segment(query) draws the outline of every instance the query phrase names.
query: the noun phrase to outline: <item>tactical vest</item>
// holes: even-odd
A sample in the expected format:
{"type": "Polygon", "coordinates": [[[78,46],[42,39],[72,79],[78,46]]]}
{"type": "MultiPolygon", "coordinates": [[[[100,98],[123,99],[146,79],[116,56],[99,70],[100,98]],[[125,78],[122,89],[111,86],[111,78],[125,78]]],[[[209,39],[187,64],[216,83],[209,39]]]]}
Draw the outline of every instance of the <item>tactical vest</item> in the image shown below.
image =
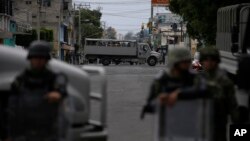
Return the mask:
{"type": "Polygon", "coordinates": [[[49,92],[48,87],[44,86],[33,88],[28,87],[25,85],[21,85],[19,89],[17,94],[12,95],[9,100],[9,117],[10,131],[11,137],[19,137],[20,135],[32,138],[33,137],[47,137],[53,135],[53,136],[57,134],[57,127],[59,103],[49,103],[47,99],[45,97],[48,92],[49,92]]]}

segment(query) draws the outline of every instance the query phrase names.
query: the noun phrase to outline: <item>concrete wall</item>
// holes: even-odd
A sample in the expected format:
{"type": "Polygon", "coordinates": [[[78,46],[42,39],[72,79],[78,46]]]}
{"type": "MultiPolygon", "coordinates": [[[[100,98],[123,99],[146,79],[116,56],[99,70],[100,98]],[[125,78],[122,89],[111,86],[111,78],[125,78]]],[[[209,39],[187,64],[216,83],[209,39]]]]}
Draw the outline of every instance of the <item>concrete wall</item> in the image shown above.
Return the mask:
{"type": "MultiPolygon", "coordinates": [[[[40,27],[45,27],[49,29],[52,29],[54,34],[53,36],[54,40],[53,43],[54,47],[53,50],[58,52],[59,50],[59,45],[60,39],[59,35],[61,34],[60,28],[62,24],[71,25],[73,24],[73,19],[74,18],[70,17],[69,10],[63,10],[62,0],[51,0],[50,6],[42,6],[41,9],[40,23],[40,27]]],[[[31,23],[33,29],[36,29],[38,21],[38,13],[39,5],[37,4],[37,0],[15,0],[14,3],[14,11],[15,17],[19,19],[23,19],[23,21],[31,23]],[[31,4],[27,4],[26,1],[31,1],[31,4]],[[28,11],[28,15],[27,12],[21,12],[23,11],[28,11]]],[[[69,4],[69,9],[72,10],[72,0],[65,0],[70,3],[69,4]]]]}

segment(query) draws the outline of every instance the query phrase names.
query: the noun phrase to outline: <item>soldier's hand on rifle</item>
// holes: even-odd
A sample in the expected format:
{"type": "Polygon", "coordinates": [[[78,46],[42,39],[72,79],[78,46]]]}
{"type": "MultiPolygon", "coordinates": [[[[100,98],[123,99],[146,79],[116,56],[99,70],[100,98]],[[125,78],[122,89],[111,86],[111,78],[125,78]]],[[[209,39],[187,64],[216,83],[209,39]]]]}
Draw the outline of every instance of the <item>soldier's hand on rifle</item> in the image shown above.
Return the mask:
{"type": "Polygon", "coordinates": [[[56,91],[52,91],[54,92],[49,92],[46,96],[46,97],[48,100],[48,101],[52,103],[60,101],[62,97],[60,93],[56,91]]]}
{"type": "Polygon", "coordinates": [[[167,105],[171,107],[174,106],[178,99],[179,91],[180,90],[176,90],[168,94],[167,103],[167,105]]]}

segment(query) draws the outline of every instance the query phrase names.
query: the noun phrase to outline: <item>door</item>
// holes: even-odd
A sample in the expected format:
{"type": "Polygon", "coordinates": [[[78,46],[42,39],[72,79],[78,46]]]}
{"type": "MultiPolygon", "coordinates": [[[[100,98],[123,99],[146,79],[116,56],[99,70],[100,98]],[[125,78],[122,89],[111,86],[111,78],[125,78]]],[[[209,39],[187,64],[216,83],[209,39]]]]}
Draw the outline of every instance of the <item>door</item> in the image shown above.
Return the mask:
{"type": "Polygon", "coordinates": [[[151,51],[148,45],[144,44],[140,44],[138,47],[138,58],[148,58],[146,57],[150,55],[150,51],[151,51]]]}

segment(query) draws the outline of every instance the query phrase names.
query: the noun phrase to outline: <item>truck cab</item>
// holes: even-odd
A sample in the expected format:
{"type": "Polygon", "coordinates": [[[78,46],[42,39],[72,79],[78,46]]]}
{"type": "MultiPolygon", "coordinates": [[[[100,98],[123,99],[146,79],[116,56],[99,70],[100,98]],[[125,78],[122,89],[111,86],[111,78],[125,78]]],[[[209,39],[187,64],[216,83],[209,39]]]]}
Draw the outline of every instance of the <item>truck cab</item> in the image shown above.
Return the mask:
{"type": "MultiPolygon", "coordinates": [[[[62,109],[64,109],[63,114],[68,121],[70,125],[67,131],[66,135],[65,140],[74,141],[79,141],[84,140],[91,141],[98,140],[102,141],[106,141],[108,137],[107,132],[107,124],[106,120],[107,108],[107,95],[105,70],[101,67],[83,66],[85,67],[76,67],[54,59],[51,59],[48,65],[48,68],[57,73],[61,73],[65,74],[68,80],[67,89],[68,96],[65,100],[62,109]],[[96,120],[91,119],[92,106],[91,103],[92,100],[99,102],[101,107],[94,110],[100,112],[100,117],[96,120]],[[94,92],[91,88],[91,80],[92,76],[98,77],[100,92],[94,92]]],[[[10,92],[10,86],[18,74],[19,75],[29,64],[26,58],[27,53],[24,49],[17,49],[4,46],[0,46],[0,78],[0,93],[1,97],[6,97],[10,92]]]]}
{"type": "Polygon", "coordinates": [[[161,54],[151,49],[149,45],[146,43],[138,43],[138,58],[142,58],[146,60],[148,64],[148,65],[153,66],[155,66],[157,63],[158,62],[162,60],[162,58],[161,54]]]}

